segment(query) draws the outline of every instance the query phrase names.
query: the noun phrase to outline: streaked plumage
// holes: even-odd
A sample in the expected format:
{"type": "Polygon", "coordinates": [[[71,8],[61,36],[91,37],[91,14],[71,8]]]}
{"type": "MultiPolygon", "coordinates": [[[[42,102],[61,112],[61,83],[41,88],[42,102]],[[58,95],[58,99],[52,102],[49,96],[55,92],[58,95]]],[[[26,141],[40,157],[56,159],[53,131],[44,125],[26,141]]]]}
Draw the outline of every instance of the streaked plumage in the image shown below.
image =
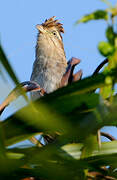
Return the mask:
{"type": "MultiPolygon", "coordinates": [[[[37,38],[36,53],[36,60],[34,61],[32,74],[31,77],[31,81],[33,81],[37,82],[40,86],[42,88],[44,88],[45,92],[48,93],[49,93],[59,88],[60,86],[61,80],[66,70],[67,64],[67,62],[64,50],[62,39],[61,32],[64,32],[64,30],[61,23],[58,22],[58,20],[54,20],[55,17],[52,17],[40,25],[37,25],[37,28],[39,31],[37,38]]],[[[40,96],[38,92],[32,92],[32,94],[31,95],[33,100],[39,98],[40,96]]]]}

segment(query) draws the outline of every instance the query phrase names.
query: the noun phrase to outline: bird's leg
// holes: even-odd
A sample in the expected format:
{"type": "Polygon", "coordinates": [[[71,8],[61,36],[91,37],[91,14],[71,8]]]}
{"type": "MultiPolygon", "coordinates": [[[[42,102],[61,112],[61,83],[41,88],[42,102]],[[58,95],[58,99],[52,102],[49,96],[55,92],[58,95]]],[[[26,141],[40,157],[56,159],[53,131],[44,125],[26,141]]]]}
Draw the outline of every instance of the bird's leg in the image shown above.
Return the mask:
{"type": "Polygon", "coordinates": [[[61,87],[62,87],[68,84],[69,83],[71,83],[75,81],[80,80],[82,75],[82,71],[81,70],[74,75],[73,74],[74,69],[76,65],[80,63],[80,59],[74,58],[75,57],[71,58],[72,59],[68,61],[68,65],[65,73],[62,78],[61,83],[61,87]]]}

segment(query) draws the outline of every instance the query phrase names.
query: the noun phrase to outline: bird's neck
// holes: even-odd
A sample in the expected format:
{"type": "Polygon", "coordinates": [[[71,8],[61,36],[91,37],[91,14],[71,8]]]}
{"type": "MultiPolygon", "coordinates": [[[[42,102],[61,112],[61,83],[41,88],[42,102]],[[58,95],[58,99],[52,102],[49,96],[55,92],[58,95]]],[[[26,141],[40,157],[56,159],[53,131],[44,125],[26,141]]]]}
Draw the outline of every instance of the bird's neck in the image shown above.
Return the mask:
{"type": "Polygon", "coordinates": [[[40,36],[38,36],[36,47],[36,60],[40,60],[40,57],[45,59],[46,62],[48,60],[46,59],[51,59],[51,58],[56,60],[56,59],[60,60],[60,59],[62,60],[63,58],[65,63],[66,59],[66,58],[64,50],[63,43],[59,41],[55,42],[48,38],[43,38],[40,36]]]}

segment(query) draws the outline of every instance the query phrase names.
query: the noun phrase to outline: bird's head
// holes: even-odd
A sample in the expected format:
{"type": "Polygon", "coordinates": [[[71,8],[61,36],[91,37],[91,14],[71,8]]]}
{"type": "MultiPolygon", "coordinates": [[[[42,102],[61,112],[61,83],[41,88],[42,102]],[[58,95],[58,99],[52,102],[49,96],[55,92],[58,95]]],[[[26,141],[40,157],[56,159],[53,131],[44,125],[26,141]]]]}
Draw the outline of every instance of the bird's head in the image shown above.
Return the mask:
{"type": "Polygon", "coordinates": [[[42,40],[48,42],[48,47],[51,43],[51,46],[53,43],[53,45],[58,47],[59,46],[63,48],[62,38],[61,33],[64,33],[64,30],[61,23],[60,24],[58,20],[55,20],[55,16],[54,16],[50,18],[40,25],[39,24],[35,27],[37,28],[39,32],[39,36],[38,37],[42,40]]]}

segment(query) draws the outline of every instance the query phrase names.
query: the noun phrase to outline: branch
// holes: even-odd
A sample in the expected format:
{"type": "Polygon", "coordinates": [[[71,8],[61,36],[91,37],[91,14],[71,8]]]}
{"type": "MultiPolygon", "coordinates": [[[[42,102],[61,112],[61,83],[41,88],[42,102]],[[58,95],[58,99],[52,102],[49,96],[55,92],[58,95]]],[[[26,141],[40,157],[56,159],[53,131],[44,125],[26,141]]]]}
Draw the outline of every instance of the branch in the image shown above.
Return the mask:
{"type": "Polygon", "coordinates": [[[99,71],[100,71],[103,66],[109,62],[108,59],[105,59],[104,61],[100,63],[98,67],[97,67],[93,73],[93,75],[91,76],[97,75],[99,71]]]}
{"type": "Polygon", "coordinates": [[[103,132],[101,132],[101,136],[103,136],[107,138],[112,141],[113,141],[117,139],[115,138],[111,135],[107,133],[103,132]]]}

